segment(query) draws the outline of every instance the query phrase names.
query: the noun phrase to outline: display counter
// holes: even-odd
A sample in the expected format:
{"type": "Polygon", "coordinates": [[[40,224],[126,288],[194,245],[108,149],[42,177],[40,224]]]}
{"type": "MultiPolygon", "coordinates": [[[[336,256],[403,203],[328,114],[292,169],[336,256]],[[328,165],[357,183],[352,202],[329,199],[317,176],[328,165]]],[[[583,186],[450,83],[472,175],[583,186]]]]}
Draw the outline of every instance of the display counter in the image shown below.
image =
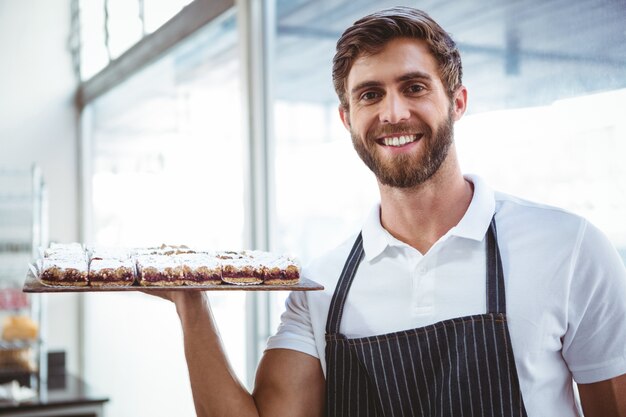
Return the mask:
{"type": "Polygon", "coordinates": [[[12,402],[0,402],[0,416],[23,417],[69,417],[74,416],[79,417],[104,417],[104,405],[109,399],[105,396],[95,393],[81,379],[67,374],[64,378],[56,379],[53,384],[42,385],[39,395],[32,399],[18,403],[12,402]]]}

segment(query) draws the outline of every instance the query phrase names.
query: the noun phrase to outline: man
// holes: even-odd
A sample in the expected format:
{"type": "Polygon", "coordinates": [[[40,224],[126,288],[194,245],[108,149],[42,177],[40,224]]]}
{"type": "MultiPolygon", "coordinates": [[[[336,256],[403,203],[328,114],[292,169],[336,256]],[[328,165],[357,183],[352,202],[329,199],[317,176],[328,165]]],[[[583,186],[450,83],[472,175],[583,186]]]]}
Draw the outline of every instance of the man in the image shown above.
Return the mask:
{"type": "Polygon", "coordinates": [[[453,125],[466,111],[468,91],[462,84],[461,60],[455,44],[442,28],[423,12],[408,8],[396,8],[369,15],[349,27],[338,42],[332,76],[340,101],[339,113],[361,158],[377,176],[381,199],[357,238],[328,253],[303,272],[308,277],[325,285],[326,291],[290,294],[278,333],[270,339],[258,369],[254,391],[251,396],[229,368],[206,297],[200,292],[174,292],[167,296],[174,301],[183,326],[186,355],[197,413],[202,416],[549,416],[578,416],[572,379],[576,380],[586,417],[626,416],[626,272],[614,249],[597,229],[576,215],[491,191],[481,179],[461,175],[453,139],[453,125]]]}

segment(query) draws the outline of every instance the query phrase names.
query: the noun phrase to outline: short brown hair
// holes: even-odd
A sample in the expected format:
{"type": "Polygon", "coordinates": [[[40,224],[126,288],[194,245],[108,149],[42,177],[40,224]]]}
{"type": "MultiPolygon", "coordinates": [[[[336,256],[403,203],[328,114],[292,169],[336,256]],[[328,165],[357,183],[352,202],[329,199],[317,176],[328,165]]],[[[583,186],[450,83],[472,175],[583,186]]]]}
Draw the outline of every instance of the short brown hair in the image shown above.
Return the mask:
{"type": "Polygon", "coordinates": [[[371,14],[358,20],[342,34],[337,43],[336,53],[333,59],[333,66],[332,75],[334,87],[342,106],[347,109],[348,103],[346,96],[346,82],[348,75],[355,60],[362,55],[373,55],[381,51],[390,40],[402,37],[421,39],[427,42],[430,51],[438,63],[440,76],[449,97],[452,97],[454,91],[462,84],[462,65],[459,51],[455,43],[447,32],[427,14],[423,11],[408,7],[395,7],[371,14]]]}

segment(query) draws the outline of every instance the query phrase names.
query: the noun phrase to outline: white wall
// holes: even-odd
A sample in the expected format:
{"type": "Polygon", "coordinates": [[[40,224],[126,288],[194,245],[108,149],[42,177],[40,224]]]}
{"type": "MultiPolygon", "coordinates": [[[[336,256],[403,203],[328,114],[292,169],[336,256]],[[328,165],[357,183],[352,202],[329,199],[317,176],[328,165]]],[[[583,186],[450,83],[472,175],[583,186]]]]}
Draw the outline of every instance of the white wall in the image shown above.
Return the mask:
{"type": "MultiPolygon", "coordinates": [[[[41,166],[48,187],[49,219],[49,236],[51,240],[70,241],[78,240],[77,151],[76,114],[73,105],[73,94],[76,84],[68,48],[70,24],[70,0],[0,0],[0,166],[17,167],[28,167],[35,162],[41,166]]],[[[78,372],[78,299],[76,295],[56,294],[47,296],[47,318],[48,330],[46,336],[49,349],[63,349],[67,351],[68,368],[73,373],[78,372]]]]}

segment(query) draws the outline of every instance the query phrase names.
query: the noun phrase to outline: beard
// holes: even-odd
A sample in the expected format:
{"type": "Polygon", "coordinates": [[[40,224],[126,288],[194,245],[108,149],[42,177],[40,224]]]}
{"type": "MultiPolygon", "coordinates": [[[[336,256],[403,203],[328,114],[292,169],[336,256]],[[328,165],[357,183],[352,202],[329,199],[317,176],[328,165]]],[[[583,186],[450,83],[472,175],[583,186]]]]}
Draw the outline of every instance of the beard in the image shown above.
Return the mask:
{"type": "Polygon", "coordinates": [[[361,140],[357,134],[351,130],[351,135],[354,148],[367,167],[374,173],[380,183],[394,188],[411,188],[422,184],[432,177],[439,169],[446,158],[453,140],[453,116],[451,110],[446,120],[438,125],[435,134],[427,125],[420,130],[410,125],[396,125],[378,129],[367,134],[365,140],[361,140]],[[379,146],[375,139],[390,133],[414,133],[422,130],[423,136],[417,140],[422,141],[423,151],[416,155],[402,154],[389,158],[383,158],[380,153],[379,146]]]}

